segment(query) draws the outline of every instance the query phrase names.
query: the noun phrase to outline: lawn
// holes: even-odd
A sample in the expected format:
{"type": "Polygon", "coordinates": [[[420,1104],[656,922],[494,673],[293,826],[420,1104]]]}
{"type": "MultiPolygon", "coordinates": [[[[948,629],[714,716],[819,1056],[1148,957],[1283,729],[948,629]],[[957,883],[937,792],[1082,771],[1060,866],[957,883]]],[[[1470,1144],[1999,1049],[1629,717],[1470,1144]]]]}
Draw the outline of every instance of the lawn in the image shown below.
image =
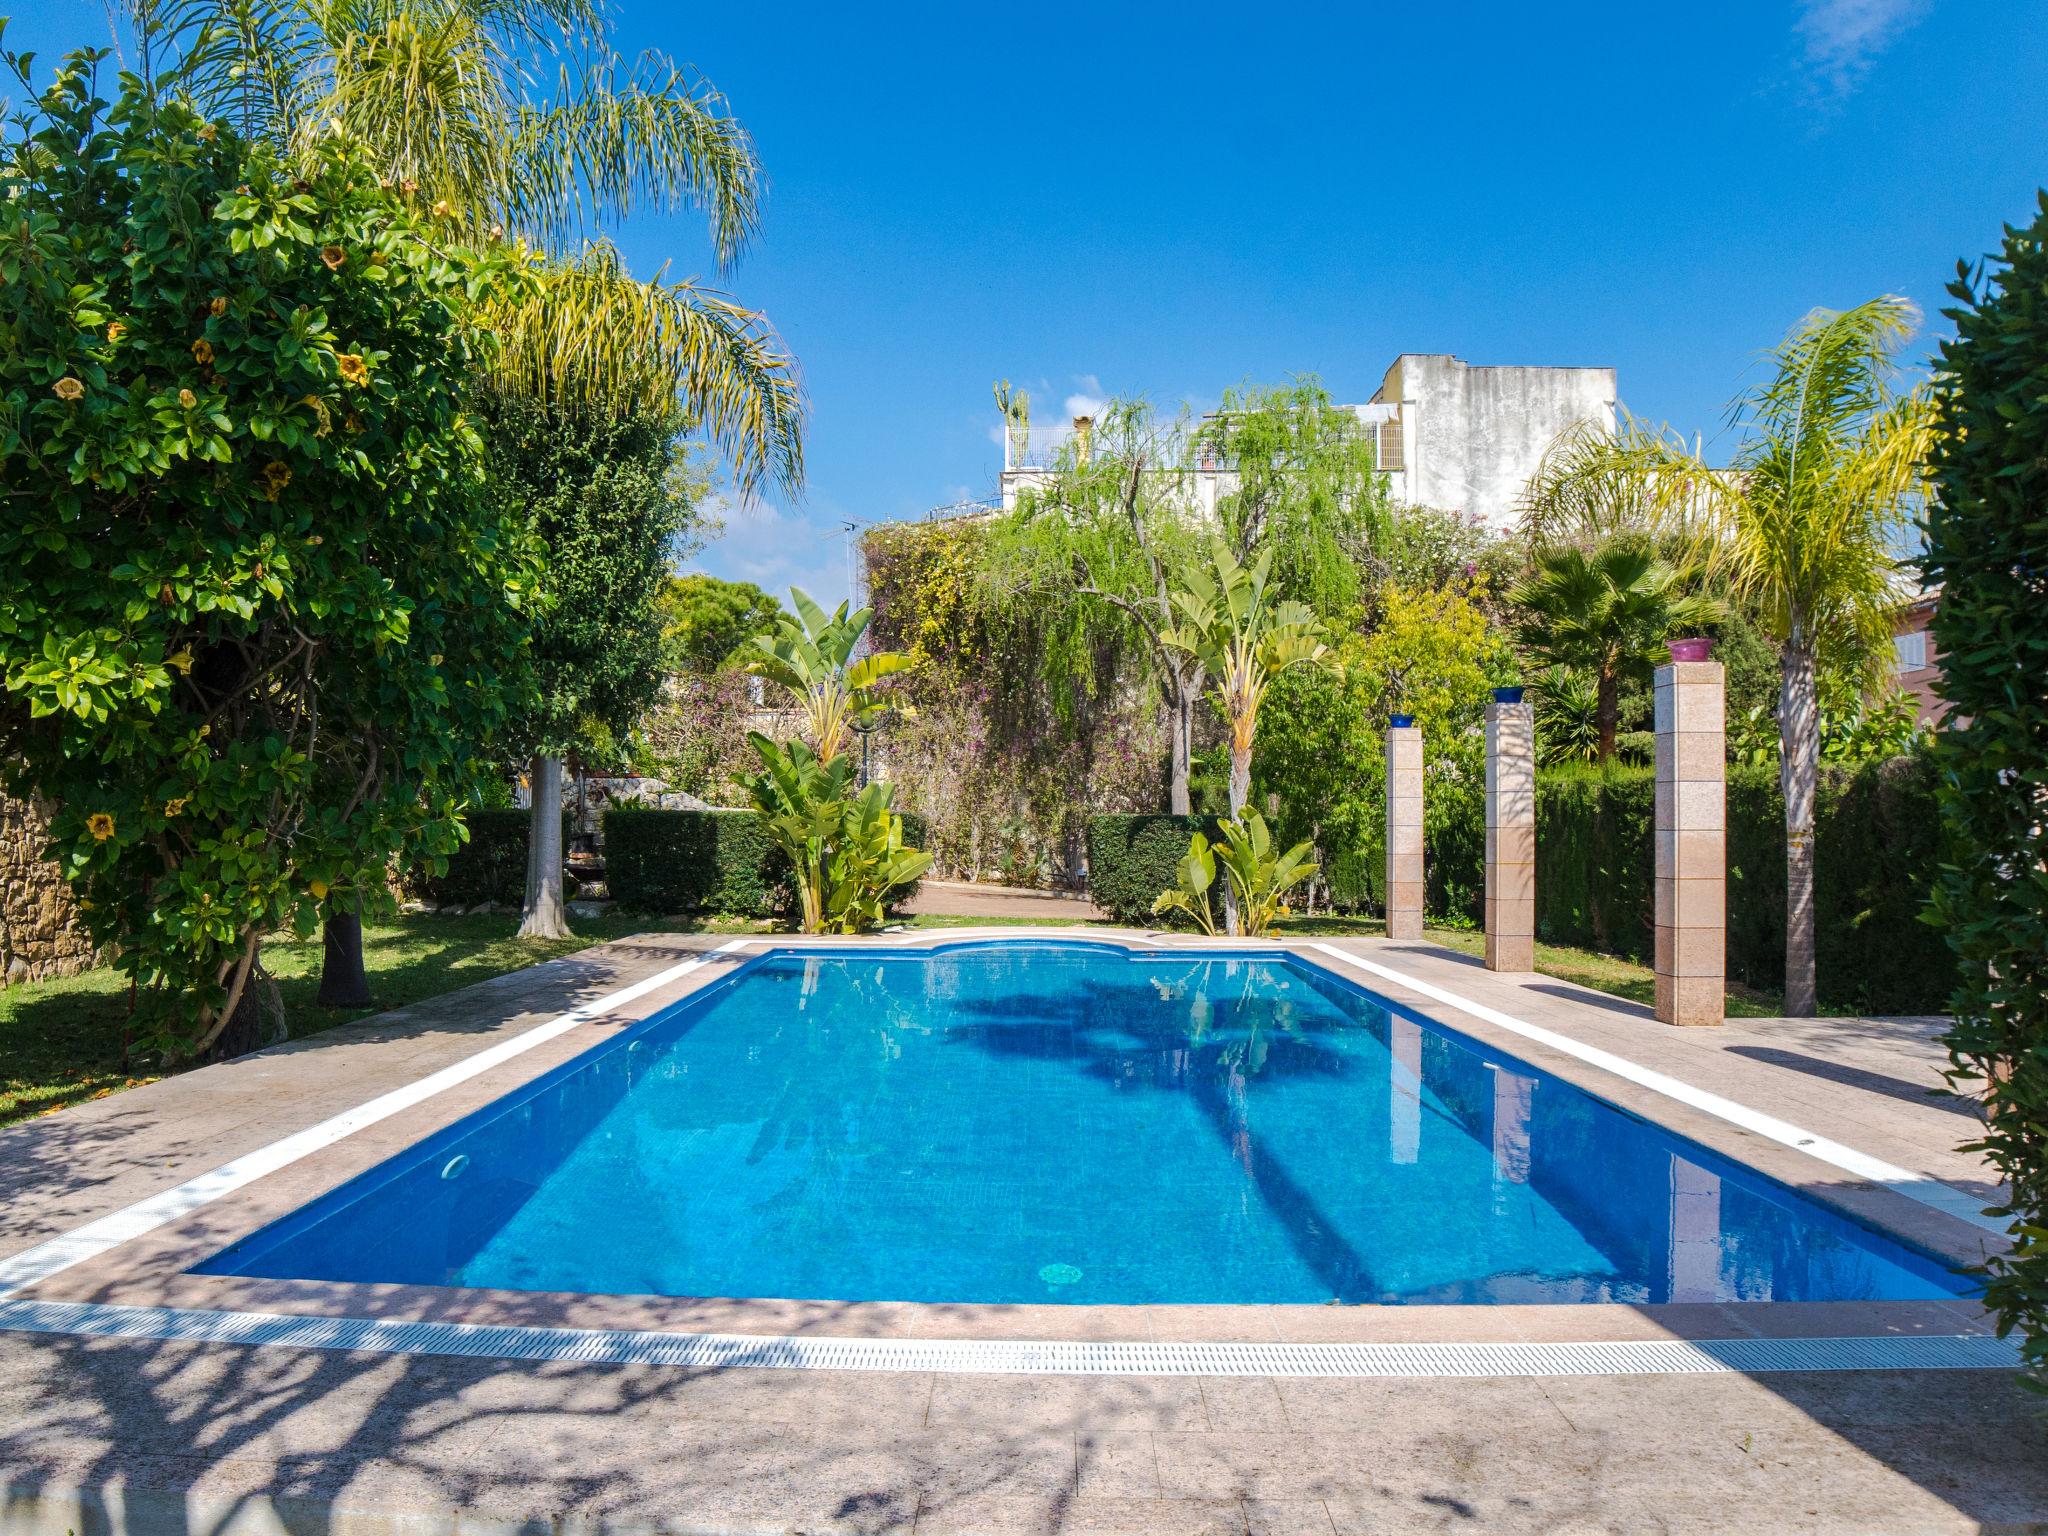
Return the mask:
{"type": "MultiPolygon", "coordinates": [[[[290,1034],[298,1038],[383,1009],[397,1008],[595,944],[645,931],[740,933],[773,931],[768,922],[739,919],[688,921],[611,914],[574,920],[575,938],[554,942],[520,940],[513,914],[429,914],[400,916],[365,931],[365,963],[377,1004],[373,1009],[326,1009],[316,1004],[321,941],[285,938],[265,944],[265,962],[280,983],[290,1034]]],[[[126,1065],[127,988],[117,973],[102,969],[79,976],[0,989],[0,1124],[28,1118],[149,1081],[158,1074],[126,1065]]],[[[1624,959],[1575,948],[1538,944],[1537,967],[1541,973],[1647,1005],[1652,998],[1650,969],[1624,959]]],[[[1378,920],[1328,917],[1285,919],[1281,931],[1293,937],[1378,935],[1378,920]]],[[[1090,926],[1083,921],[922,915],[907,920],[910,928],[977,926],[1090,926]]],[[[1768,1017],[1781,1012],[1776,998],[1731,985],[1727,1010],[1732,1017],[1768,1017]]],[[[1432,928],[1428,940],[1465,953],[1481,954],[1484,940],[1477,932],[1432,928]]]]}

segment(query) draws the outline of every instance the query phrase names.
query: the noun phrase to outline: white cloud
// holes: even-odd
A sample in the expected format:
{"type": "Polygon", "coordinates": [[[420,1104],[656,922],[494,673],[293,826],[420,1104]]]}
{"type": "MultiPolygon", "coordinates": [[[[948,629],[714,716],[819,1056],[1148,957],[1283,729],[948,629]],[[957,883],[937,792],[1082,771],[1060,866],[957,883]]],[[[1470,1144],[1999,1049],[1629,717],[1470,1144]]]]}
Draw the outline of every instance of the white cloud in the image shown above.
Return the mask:
{"type": "Polygon", "coordinates": [[[727,580],[754,582],[786,605],[790,586],[800,587],[829,609],[849,595],[846,531],[829,516],[802,516],[757,501],[748,506],[726,508],[723,535],[700,552],[690,567],[727,580]]]}
{"type": "Polygon", "coordinates": [[[1074,417],[1084,415],[1095,418],[1100,417],[1107,402],[1098,394],[1077,392],[1066,397],[1064,404],[1065,419],[1070,422],[1074,417]]]}
{"type": "Polygon", "coordinates": [[[1800,0],[1800,12],[1795,27],[1811,87],[1822,95],[1839,99],[1851,93],[1877,57],[1927,12],[1928,0],[1800,0]]]}

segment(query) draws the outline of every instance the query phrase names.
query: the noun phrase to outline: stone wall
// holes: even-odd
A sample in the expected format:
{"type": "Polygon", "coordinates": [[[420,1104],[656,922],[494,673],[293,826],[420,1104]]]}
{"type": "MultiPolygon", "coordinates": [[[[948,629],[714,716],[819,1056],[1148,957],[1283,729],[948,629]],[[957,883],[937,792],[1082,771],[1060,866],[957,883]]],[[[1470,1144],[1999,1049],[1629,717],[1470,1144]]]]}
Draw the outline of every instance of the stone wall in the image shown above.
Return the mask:
{"type": "Polygon", "coordinates": [[[45,815],[35,806],[0,794],[0,985],[70,974],[89,968],[97,957],[77,917],[69,892],[57,866],[41,858],[47,824],[45,815]]]}

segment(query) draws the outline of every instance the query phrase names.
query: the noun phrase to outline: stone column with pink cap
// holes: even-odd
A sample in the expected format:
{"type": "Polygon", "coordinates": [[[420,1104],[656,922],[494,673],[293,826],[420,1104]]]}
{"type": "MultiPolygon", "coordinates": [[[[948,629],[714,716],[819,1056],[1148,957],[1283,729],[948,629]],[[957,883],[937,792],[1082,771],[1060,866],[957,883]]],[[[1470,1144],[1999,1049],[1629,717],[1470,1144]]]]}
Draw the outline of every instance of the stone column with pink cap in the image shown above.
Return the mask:
{"type": "Polygon", "coordinates": [[[1710,642],[1701,638],[1669,641],[1670,662],[1656,669],[1653,694],[1655,739],[1654,1007],[1657,1019],[1675,1025],[1720,1025],[1725,1015],[1726,881],[1725,687],[1723,665],[1710,660],[1710,642]]]}
{"type": "Polygon", "coordinates": [[[1414,940],[1422,937],[1424,897],[1423,753],[1422,734],[1411,715],[1392,715],[1387,736],[1386,801],[1386,935],[1389,939],[1414,940]]]}

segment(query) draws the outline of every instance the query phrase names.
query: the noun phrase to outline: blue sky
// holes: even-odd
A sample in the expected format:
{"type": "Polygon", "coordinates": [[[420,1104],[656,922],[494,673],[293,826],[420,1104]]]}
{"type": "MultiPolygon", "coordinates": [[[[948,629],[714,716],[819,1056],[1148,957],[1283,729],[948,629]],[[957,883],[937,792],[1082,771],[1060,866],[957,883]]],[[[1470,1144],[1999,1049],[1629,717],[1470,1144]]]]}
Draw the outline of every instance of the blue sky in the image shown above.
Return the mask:
{"type": "MultiPolygon", "coordinates": [[[[1937,317],[1956,258],[1982,254],[2048,179],[2048,28],[2037,0],[1822,0],[1684,5],[1383,4],[1121,4],[1018,10],[958,3],[677,7],[625,0],[619,40],[692,62],[725,90],[756,138],[771,181],[763,236],[729,277],[712,274],[700,224],[689,218],[636,218],[619,233],[635,270],[704,275],[765,310],[800,360],[812,407],[806,495],[728,511],[726,535],[696,562],[713,573],[838,597],[847,585],[842,523],[891,519],[992,489],[1000,461],[989,384],[1004,376],[1031,390],[1040,421],[1059,417],[1069,397],[1140,391],[1163,403],[1213,401],[1228,384],[1317,372],[1341,399],[1364,400],[1399,351],[1451,351],[1474,363],[1613,364],[1631,410],[1712,437],[1753,359],[1805,310],[1898,290],[1937,317]]],[[[59,0],[9,24],[8,45],[50,51],[107,36],[99,5],[59,0]]]]}

